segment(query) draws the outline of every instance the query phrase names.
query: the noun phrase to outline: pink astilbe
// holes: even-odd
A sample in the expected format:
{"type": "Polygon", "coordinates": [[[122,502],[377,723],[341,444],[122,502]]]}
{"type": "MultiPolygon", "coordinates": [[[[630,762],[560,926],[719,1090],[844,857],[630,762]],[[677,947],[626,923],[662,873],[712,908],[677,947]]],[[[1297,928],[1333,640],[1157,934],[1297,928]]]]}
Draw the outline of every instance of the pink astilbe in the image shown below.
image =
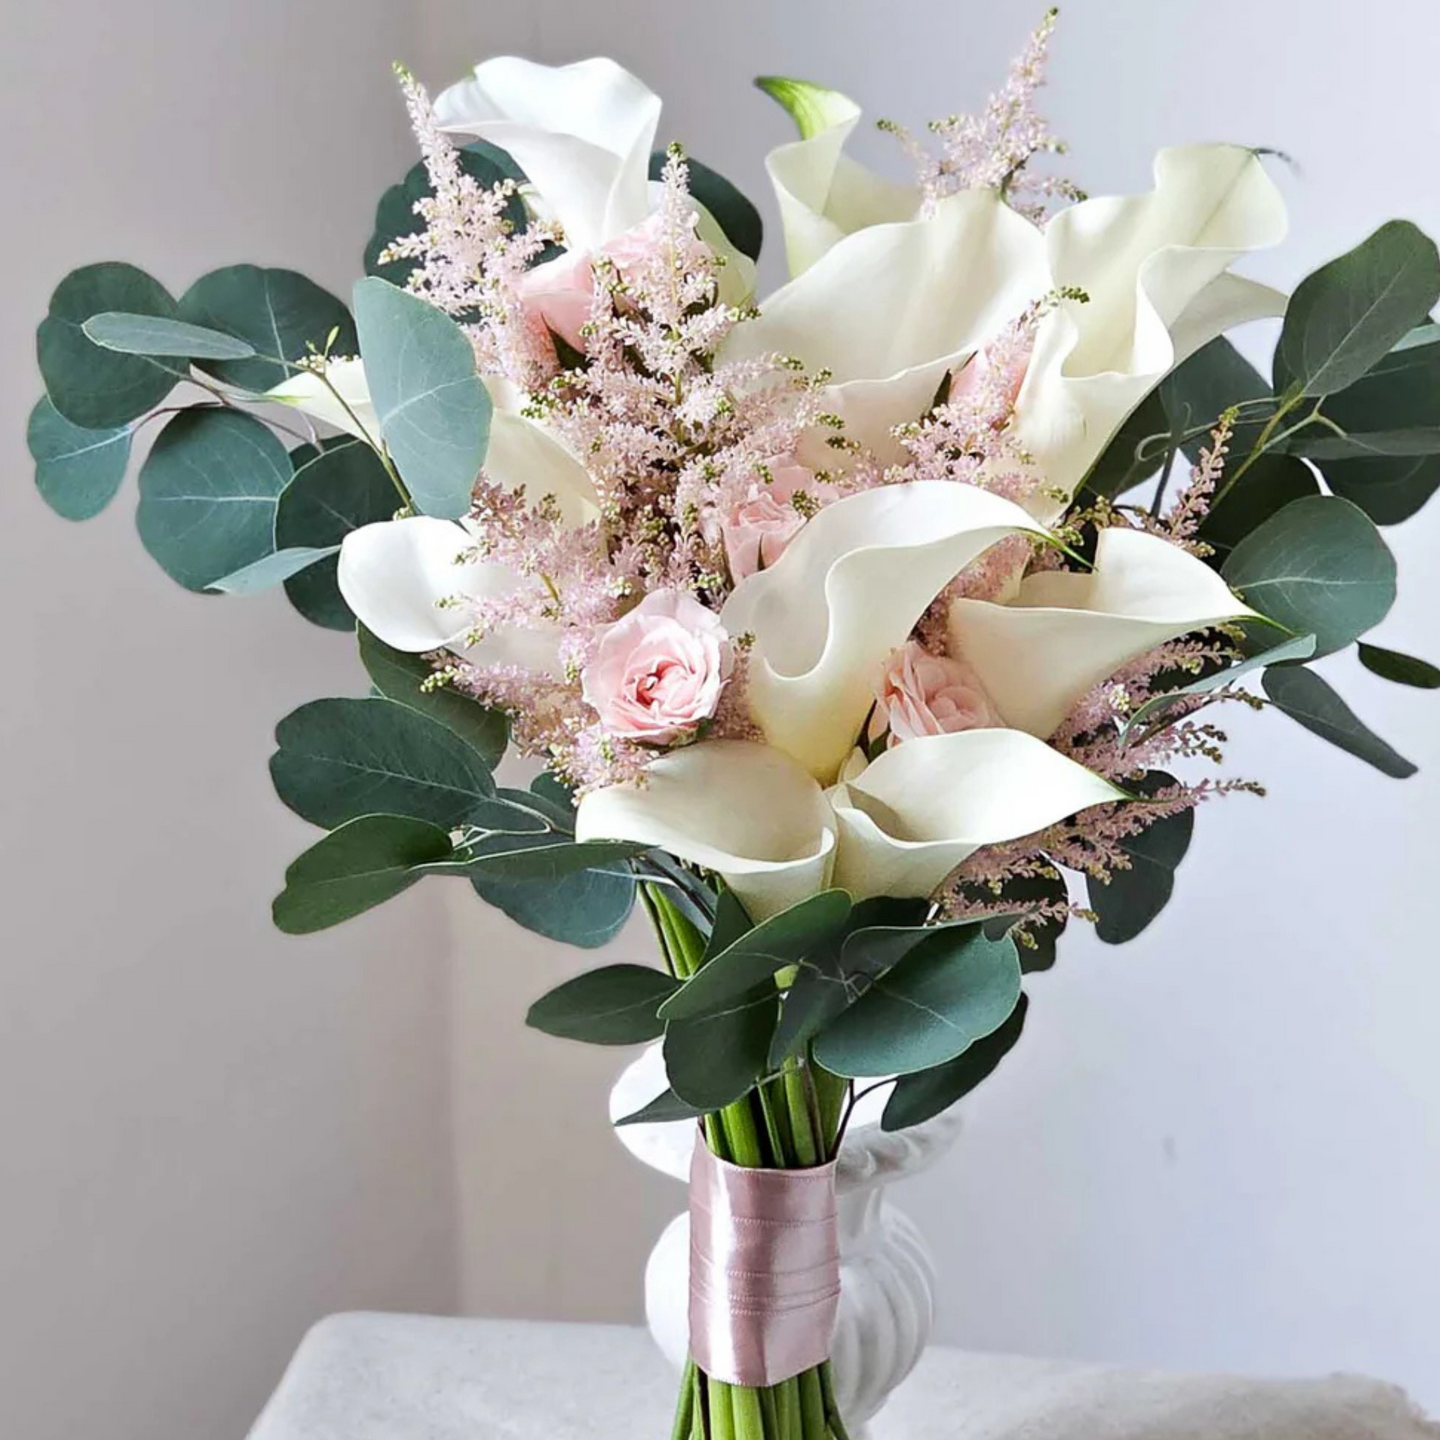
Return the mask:
{"type": "Polygon", "coordinates": [[[523,306],[518,282],[553,238],[546,226],[534,222],[518,233],[507,214],[517,195],[517,183],[508,179],[487,188],[463,169],[457,149],[439,127],[427,91],[405,70],[397,70],[433,194],[418,201],[415,208],[423,228],[392,243],[381,256],[382,261],[408,260],[416,262],[406,282],[410,290],[461,322],[474,344],[481,371],[502,376],[526,390],[543,383],[556,367],[554,348],[544,328],[523,306]]]}
{"type": "Polygon", "coordinates": [[[884,121],[881,126],[897,136],[916,165],[923,200],[922,213],[929,215],[944,197],[969,189],[998,189],[1019,212],[1040,223],[1056,200],[1070,202],[1084,197],[1081,191],[1066,179],[1036,173],[1030,164],[1038,154],[1065,154],[1065,144],[1056,138],[1035,107],[1036,92],[1045,83],[1049,42],[1059,11],[1052,9],[1033,33],[1024,51],[1013,63],[1004,86],[990,98],[979,115],[955,115],[929,123],[928,129],[939,141],[939,154],[933,153],[900,126],[884,121]]]}

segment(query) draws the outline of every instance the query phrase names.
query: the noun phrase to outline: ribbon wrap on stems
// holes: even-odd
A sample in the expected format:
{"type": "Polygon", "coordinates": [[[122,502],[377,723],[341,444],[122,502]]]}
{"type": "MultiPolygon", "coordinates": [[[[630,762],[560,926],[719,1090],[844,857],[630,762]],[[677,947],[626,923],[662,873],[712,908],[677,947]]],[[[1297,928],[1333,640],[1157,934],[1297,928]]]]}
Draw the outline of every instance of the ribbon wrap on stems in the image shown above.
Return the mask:
{"type": "Polygon", "coordinates": [[[774,1386],[828,1360],[841,1292],[835,1163],[806,1169],[763,1169],[737,1166],[714,1157],[700,1133],[692,1160],[689,1195],[691,1245],[689,1311],[692,1356],[700,1370],[713,1379],[738,1386],[760,1388],[774,1386]]]}

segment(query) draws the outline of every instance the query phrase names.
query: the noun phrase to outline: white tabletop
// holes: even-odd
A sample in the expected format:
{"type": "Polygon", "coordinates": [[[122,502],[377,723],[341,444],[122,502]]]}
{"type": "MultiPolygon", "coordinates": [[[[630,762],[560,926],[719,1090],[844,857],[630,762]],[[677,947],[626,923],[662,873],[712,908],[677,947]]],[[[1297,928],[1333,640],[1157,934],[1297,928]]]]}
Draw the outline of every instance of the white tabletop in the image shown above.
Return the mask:
{"type": "MultiPolygon", "coordinates": [[[[666,1440],[677,1383],[644,1330],[608,1326],[357,1314],[330,1317],[310,1331],[250,1440],[666,1440]]],[[[871,1428],[875,1440],[1440,1440],[1440,1426],[1426,1421],[1395,1388],[1355,1378],[1267,1383],[1220,1377],[1165,1377],[1052,1362],[974,1355],[934,1347],[871,1428]]]]}

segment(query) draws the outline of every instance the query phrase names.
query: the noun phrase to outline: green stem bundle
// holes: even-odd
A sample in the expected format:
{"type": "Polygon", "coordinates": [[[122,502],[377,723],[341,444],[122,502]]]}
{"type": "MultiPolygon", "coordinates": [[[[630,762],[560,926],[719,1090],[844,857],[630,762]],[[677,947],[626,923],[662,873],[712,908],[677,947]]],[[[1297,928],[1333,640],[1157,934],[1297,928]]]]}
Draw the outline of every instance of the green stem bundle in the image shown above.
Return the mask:
{"type": "MultiPolygon", "coordinates": [[[[749,1168],[808,1168],[827,1162],[838,1143],[850,1084],[819,1067],[808,1054],[787,1061],[781,1073],[764,1081],[742,1099],[704,1117],[703,1127],[709,1149],[720,1159],[749,1168]]],[[[850,1440],[835,1401],[833,1379],[829,1362],[771,1387],[757,1388],[732,1385],[710,1379],[691,1361],[684,1372],[673,1433],[674,1440],[850,1440]]],[[[642,885],[643,898],[669,969],[677,979],[688,979],[702,964],[707,939],[668,896],[665,885],[642,885]]]]}

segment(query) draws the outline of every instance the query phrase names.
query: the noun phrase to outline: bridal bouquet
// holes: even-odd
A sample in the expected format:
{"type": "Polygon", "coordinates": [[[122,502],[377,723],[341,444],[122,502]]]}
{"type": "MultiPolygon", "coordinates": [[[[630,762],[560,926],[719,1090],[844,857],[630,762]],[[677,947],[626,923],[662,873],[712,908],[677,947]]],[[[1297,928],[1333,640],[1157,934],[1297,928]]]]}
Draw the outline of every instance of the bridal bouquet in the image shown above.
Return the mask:
{"type": "Polygon", "coordinates": [[[1062,149],[1035,111],[1050,19],[983,111],[936,122],[923,140],[887,124],[916,178],[882,180],[844,153],[860,111],[841,94],[791,79],[759,81],[799,128],[770,158],[791,279],[757,302],[760,215],[725,178],[658,138],[660,100],[607,59],[556,68],[496,58],[432,102],[411,75],[400,76],[425,162],[385,196],[350,308],[295,272],[237,265],[202,276],[179,298],[129,264],[90,265],[60,283],[37,341],[47,391],[29,426],[40,492],[62,516],[86,518],[114,497],[141,429],[160,427],[139,471],[138,531],[157,563],[190,591],[246,593],[277,584],[312,622],[357,634],[369,695],[316,700],[280,721],[271,775],[283,802],[328,833],[291,865],[273,913],[283,931],[308,933],[358,915],[429,876],[458,876],[522,926],[580,947],[604,945],[640,902],[654,926],[664,965],[607,964],[537,1000],[529,1021],[552,1034],[615,1046],[662,1040],[668,1089],[631,1120],[693,1119],[691,1345],[676,1435],[806,1440],[845,1436],[826,1359],[837,1294],[832,1164],[859,1086],[888,1082],[887,1129],[932,1118],[985,1079],[1022,1034],[1026,976],[1051,966],[1066,924],[1085,919],[1110,943],[1136,937],[1166,904],[1200,804],[1257,785],[1221,775],[1220,706],[1270,707],[1391,777],[1413,772],[1306,662],[1347,650],[1388,680],[1435,688],[1440,670],[1364,640],[1396,598],[1396,565],[1378,529],[1418,511],[1440,482],[1440,257],[1414,225],[1393,221],[1283,297],[1231,267],[1285,234],[1283,201],[1259,151],[1199,144],[1161,152],[1148,194],[1089,200],[1052,168],[1062,149]],[[1283,316],[1269,380],[1222,335],[1244,321],[1283,316]],[[526,789],[496,782],[508,748],[540,768],[526,789]]]}

